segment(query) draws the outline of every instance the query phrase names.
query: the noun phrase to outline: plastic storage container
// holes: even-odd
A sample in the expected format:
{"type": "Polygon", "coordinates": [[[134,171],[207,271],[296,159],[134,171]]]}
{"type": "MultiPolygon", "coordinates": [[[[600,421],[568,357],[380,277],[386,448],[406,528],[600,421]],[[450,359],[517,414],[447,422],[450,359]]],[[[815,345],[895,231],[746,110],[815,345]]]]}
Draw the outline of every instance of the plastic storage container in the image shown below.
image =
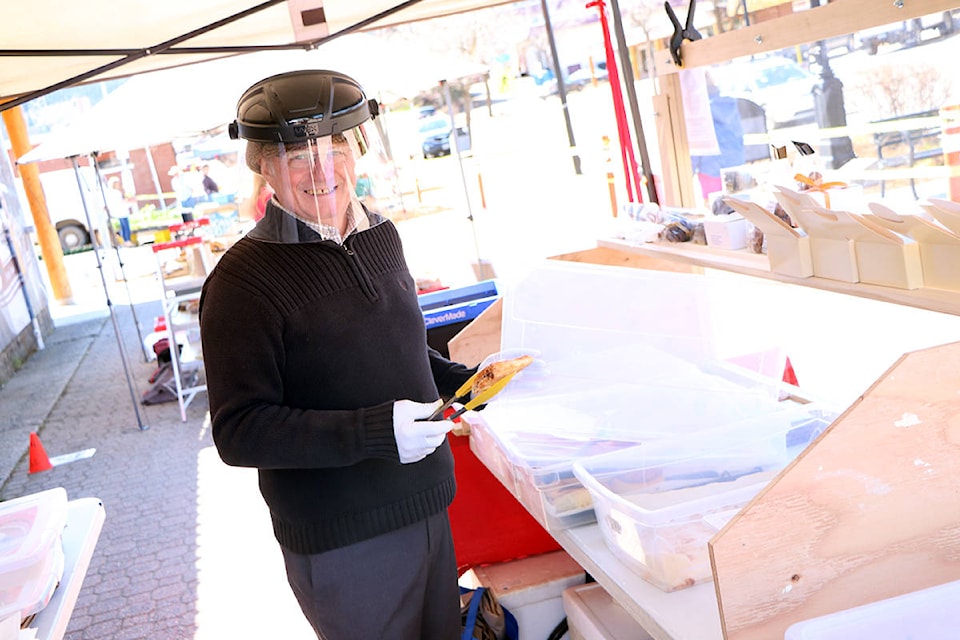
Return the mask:
{"type": "Polygon", "coordinates": [[[572,461],[581,456],[590,456],[628,446],[637,445],[635,441],[594,438],[580,434],[560,432],[556,435],[540,430],[494,430],[481,418],[471,421],[470,448],[484,464],[516,497],[541,525],[549,529],[561,529],[593,522],[594,516],[590,495],[572,473],[572,461]]]}
{"type": "Polygon", "coordinates": [[[39,611],[48,603],[63,574],[64,560],[61,538],[66,519],[67,496],[64,488],[57,488],[0,503],[0,620],[19,612],[22,620],[39,611]]]}
{"type": "Polygon", "coordinates": [[[958,637],[960,623],[960,581],[955,581],[793,624],[786,631],[784,640],[847,640],[857,638],[873,640],[953,640],[958,637]]]}
{"type": "Polygon", "coordinates": [[[765,388],[758,388],[752,378],[724,368],[701,368],[652,350],[647,353],[648,361],[656,361],[662,378],[645,384],[609,383],[602,388],[561,388],[561,382],[545,379],[546,394],[531,383],[517,378],[516,384],[527,387],[525,392],[494,400],[471,423],[471,446],[474,452],[544,526],[557,530],[595,521],[590,495],[573,473],[573,461],[645,443],[681,439],[701,432],[737,428],[760,421],[765,425],[786,425],[791,406],[773,400],[765,388]]]}
{"type": "MultiPolygon", "coordinates": [[[[523,348],[536,350],[549,366],[550,378],[542,392],[601,389],[613,382],[640,385],[683,376],[687,368],[728,363],[747,355],[764,353],[768,356],[757,361],[755,389],[777,398],[786,358],[781,345],[782,308],[767,301],[780,298],[769,294],[777,283],[760,283],[720,274],[702,275],[610,267],[552,260],[537,267],[503,290],[501,349],[523,348]]],[[[514,395],[516,385],[510,384],[501,395],[514,395]]]]}
{"type": "Polygon", "coordinates": [[[599,528],[607,545],[615,556],[645,579],[666,592],[712,580],[707,543],[721,527],[834,420],[835,415],[807,405],[784,414],[768,416],[723,430],[699,433],[694,437],[659,441],[573,462],[573,472],[591,495],[599,528]]]}

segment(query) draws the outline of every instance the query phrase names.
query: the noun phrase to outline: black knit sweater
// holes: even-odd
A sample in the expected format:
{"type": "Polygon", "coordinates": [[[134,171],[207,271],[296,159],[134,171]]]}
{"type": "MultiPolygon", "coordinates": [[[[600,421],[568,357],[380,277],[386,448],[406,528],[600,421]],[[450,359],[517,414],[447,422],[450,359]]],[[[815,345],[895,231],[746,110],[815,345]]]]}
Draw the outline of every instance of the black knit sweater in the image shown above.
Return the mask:
{"type": "Polygon", "coordinates": [[[405,263],[399,236],[393,224],[386,221],[348,237],[343,246],[329,241],[295,244],[270,243],[243,237],[223,257],[205,282],[200,303],[201,334],[214,441],[226,464],[259,468],[260,490],[269,507],[278,543],[294,552],[310,554],[340,547],[412,524],[449,506],[455,492],[452,454],[446,443],[419,463],[400,464],[392,424],[392,403],[401,398],[425,403],[453,393],[474,371],[449,361],[427,346],[425,328],[414,282],[405,263]]]}

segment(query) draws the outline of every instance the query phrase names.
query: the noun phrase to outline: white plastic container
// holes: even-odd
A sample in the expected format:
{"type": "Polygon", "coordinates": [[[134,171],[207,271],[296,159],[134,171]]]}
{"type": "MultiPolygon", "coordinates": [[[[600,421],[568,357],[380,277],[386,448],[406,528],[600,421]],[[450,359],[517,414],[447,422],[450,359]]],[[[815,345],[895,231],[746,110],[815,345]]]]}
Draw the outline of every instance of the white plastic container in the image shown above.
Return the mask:
{"type": "Polygon", "coordinates": [[[873,640],[953,640],[957,638],[960,628],[960,581],[955,581],[793,624],[786,631],[784,640],[847,640],[858,638],[873,640]]]}
{"type": "Polygon", "coordinates": [[[681,439],[706,431],[730,429],[762,420],[763,424],[788,424],[788,406],[772,400],[765,389],[758,389],[753,380],[719,368],[714,373],[682,362],[682,367],[661,367],[668,377],[645,384],[612,383],[582,391],[572,387],[564,393],[554,386],[551,393],[516,394],[493,402],[471,422],[471,449],[545,528],[560,529],[590,523],[595,519],[590,495],[573,473],[572,465],[575,460],[655,441],[681,439]]]}
{"type": "Polygon", "coordinates": [[[567,618],[570,640],[652,640],[652,638],[629,613],[620,606],[604,589],[600,584],[594,582],[565,589],[562,595],[563,607],[567,618]]]}
{"type": "Polygon", "coordinates": [[[19,613],[21,621],[46,606],[63,574],[64,560],[61,538],[66,519],[67,497],[65,490],[60,487],[0,503],[0,619],[19,613]]]}
{"type": "MultiPolygon", "coordinates": [[[[549,368],[549,378],[540,382],[539,393],[566,393],[572,389],[603,388],[611,382],[642,385],[667,379],[684,378],[686,369],[710,363],[720,363],[749,354],[768,353],[777,355],[764,360],[755,386],[776,397],[786,360],[781,348],[782,309],[768,301],[780,299],[771,293],[777,285],[722,276],[630,269],[548,260],[517,281],[504,285],[501,336],[501,349],[524,348],[536,350],[549,368]]],[[[509,396],[531,392],[530,386],[519,377],[500,394],[509,396]]]]}
{"type": "Polygon", "coordinates": [[[699,434],[695,437],[660,441],[573,462],[573,472],[591,495],[599,528],[612,553],[642,577],[664,591],[672,591],[712,580],[707,543],[729,519],[751,499],[794,457],[836,417],[808,407],[786,416],[780,415],[762,418],[727,429],[699,434]]]}

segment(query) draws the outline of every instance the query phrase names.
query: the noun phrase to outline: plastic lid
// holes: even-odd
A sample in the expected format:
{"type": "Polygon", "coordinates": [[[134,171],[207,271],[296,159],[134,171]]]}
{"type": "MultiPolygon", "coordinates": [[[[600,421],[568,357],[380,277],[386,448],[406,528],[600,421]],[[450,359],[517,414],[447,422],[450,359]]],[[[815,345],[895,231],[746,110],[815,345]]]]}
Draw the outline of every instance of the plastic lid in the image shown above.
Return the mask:
{"type": "Polygon", "coordinates": [[[65,489],[60,487],[0,503],[0,619],[19,612],[22,617],[28,616],[42,608],[49,600],[63,571],[63,554],[60,538],[66,521],[67,495],[65,489]]]}

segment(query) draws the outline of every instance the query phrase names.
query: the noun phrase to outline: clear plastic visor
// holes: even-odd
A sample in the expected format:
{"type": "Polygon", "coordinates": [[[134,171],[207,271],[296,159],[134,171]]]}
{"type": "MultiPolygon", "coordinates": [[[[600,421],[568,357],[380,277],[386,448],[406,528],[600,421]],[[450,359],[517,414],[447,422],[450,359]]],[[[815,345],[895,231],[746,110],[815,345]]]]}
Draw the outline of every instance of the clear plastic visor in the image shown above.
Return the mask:
{"type": "MultiPolygon", "coordinates": [[[[261,160],[262,173],[284,213],[304,223],[320,236],[316,239],[342,242],[352,232],[361,231],[380,219],[381,207],[377,196],[391,196],[389,163],[382,151],[383,147],[375,140],[376,128],[370,127],[374,135],[364,128],[369,122],[340,134],[296,143],[281,143],[267,146],[261,160]],[[379,181],[384,187],[375,187],[379,181]]],[[[301,242],[313,235],[296,234],[301,242]]],[[[287,233],[281,241],[291,241],[287,233]]]]}

